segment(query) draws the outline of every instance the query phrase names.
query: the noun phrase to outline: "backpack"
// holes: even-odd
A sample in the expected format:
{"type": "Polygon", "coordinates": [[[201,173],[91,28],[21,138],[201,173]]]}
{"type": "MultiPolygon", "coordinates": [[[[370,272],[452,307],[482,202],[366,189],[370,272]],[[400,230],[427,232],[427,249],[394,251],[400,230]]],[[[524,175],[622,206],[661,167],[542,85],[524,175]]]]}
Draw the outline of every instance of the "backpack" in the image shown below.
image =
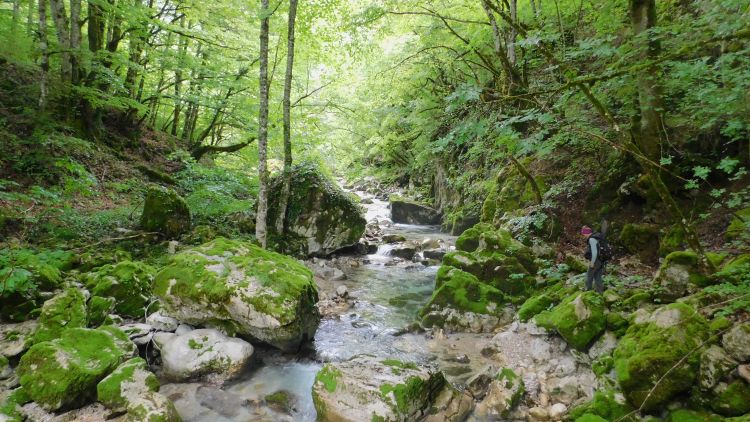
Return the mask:
{"type": "MultiPolygon", "coordinates": [[[[590,236],[594,238],[598,241],[598,259],[602,262],[606,262],[610,260],[613,256],[613,252],[611,247],[606,240],[604,236],[601,233],[597,232],[590,236]]],[[[587,250],[584,257],[588,260],[590,260],[592,255],[590,247],[590,243],[587,242],[587,250]]]]}

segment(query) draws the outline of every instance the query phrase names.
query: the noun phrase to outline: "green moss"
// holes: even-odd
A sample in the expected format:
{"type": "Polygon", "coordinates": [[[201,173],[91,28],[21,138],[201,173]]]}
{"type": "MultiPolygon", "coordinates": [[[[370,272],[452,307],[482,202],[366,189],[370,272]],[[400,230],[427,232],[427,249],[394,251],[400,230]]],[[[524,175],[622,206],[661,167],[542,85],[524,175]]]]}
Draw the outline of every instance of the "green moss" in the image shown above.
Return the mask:
{"type": "Polygon", "coordinates": [[[387,359],[380,362],[390,367],[392,371],[395,375],[400,375],[403,369],[417,369],[416,364],[409,362],[404,362],[399,360],[393,359],[387,359]]]}
{"type": "Polygon", "coordinates": [[[689,390],[695,381],[701,354],[695,352],[695,348],[708,337],[708,325],[703,317],[691,307],[683,303],[675,303],[657,309],[652,315],[637,317],[630,326],[614,352],[615,366],[618,381],[628,401],[634,406],[639,407],[643,405],[644,410],[649,411],[657,408],[679,393],[689,390]],[[657,380],[663,377],[669,370],[669,375],[657,384],[657,380]]]}
{"type": "Polygon", "coordinates": [[[543,311],[547,310],[554,302],[553,298],[544,293],[539,295],[532,297],[525,301],[523,305],[519,308],[518,313],[519,319],[524,322],[527,321],[543,311]]]}
{"type": "Polygon", "coordinates": [[[709,322],[709,328],[712,333],[716,334],[728,329],[731,328],[734,323],[730,320],[723,316],[717,316],[709,322]]]}
{"type": "Polygon", "coordinates": [[[203,344],[195,341],[193,338],[189,339],[188,344],[189,348],[193,349],[194,350],[201,349],[203,348],[203,344]]]}
{"type": "Polygon", "coordinates": [[[739,416],[750,412],[750,385],[742,379],[738,379],[726,385],[721,384],[714,389],[714,396],[710,402],[712,410],[724,416],[739,416]]]}
{"type": "Polygon", "coordinates": [[[613,369],[614,365],[614,359],[609,355],[605,355],[598,358],[592,362],[592,370],[597,377],[600,377],[609,373],[613,369]]]}
{"type": "Polygon", "coordinates": [[[133,354],[134,348],[125,349],[112,331],[97,330],[82,328],[71,328],[62,332],[60,338],[52,341],[47,341],[36,344],[21,358],[17,371],[23,388],[33,400],[47,409],[53,410],[82,404],[96,396],[96,384],[118,366],[125,356],[133,354]]]}
{"type": "Polygon", "coordinates": [[[190,230],[191,222],[191,213],[184,199],[179,196],[175,191],[158,186],[150,186],[147,192],[143,211],[140,222],[140,226],[146,231],[151,232],[157,232],[162,234],[168,238],[175,238],[190,230]]]}
{"type": "Polygon", "coordinates": [[[525,393],[525,386],[522,379],[510,368],[504,368],[499,371],[495,378],[498,381],[500,381],[505,389],[513,392],[506,405],[506,410],[502,416],[506,416],[512,408],[518,405],[518,404],[525,393]]]}
{"type": "Polygon", "coordinates": [[[727,240],[733,240],[746,239],[750,238],[750,208],[746,208],[736,212],[736,215],[732,219],[726,231],[726,235],[727,240]]]}
{"type": "Polygon", "coordinates": [[[684,238],[685,236],[684,232],[680,226],[676,225],[670,227],[660,239],[659,249],[658,251],[659,255],[663,257],[675,251],[683,250],[685,246],[685,242],[684,238]]]}
{"type": "Polygon", "coordinates": [[[492,286],[482,283],[472,274],[453,267],[444,266],[438,271],[436,285],[441,286],[436,289],[428,303],[422,309],[420,316],[426,315],[433,306],[440,308],[449,308],[483,314],[494,314],[500,310],[498,305],[507,302],[505,294],[492,286]]]}
{"type": "Polygon", "coordinates": [[[338,380],[338,378],[342,375],[340,371],[331,365],[327,363],[316,375],[315,382],[321,382],[324,386],[327,391],[332,393],[336,391],[338,380]]]}
{"type": "Polygon", "coordinates": [[[151,295],[151,284],[156,269],[142,262],[123,261],[113,265],[106,265],[93,272],[85,274],[83,278],[92,295],[104,297],[114,297],[116,301],[115,310],[120,314],[132,317],[144,317],[144,307],[147,303],[151,295]]]}
{"type": "Polygon", "coordinates": [[[537,324],[548,329],[555,329],[567,343],[578,350],[584,350],[603,332],[606,325],[606,321],[604,301],[600,295],[594,292],[585,292],[583,293],[575,293],[567,297],[558,305],[552,309],[541,313],[534,318],[537,324]]]}
{"type": "Polygon", "coordinates": [[[87,327],[87,315],[84,295],[78,289],[72,288],[68,288],[58,295],[44,303],[39,319],[39,327],[34,336],[33,343],[37,343],[57,339],[66,328],[87,327]]]}
{"type": "Polygon", "coordinates": [[[149,372],[147,362],[141,358],[133,358],[120,365],[97,385],[97,399],[106,406],[111,409],[117,411],[124,411],[128,408],[129,402],[125,391],[129,391],[131,395],[136,392],[139,394],[146,391],[156,392],[159,388],[159,383],[155,375],[149,372]]]}
{"type": "MultiPolygon", "coordinates": [[[[586,415],[589,415],[604,418],[601,420],[611,421],[618,420],[629,414],[633,409],[626,403],[620,403],[616,400],[614,391],[609,390],[595,391],[593,398],[590,401],[571,409],[569,413],[570,420],[578,420],[586,415]]],[[[635,416],[632,416],[622,419],[623,422],[634,422],[640,419],[635,416]]]]}
{"type": "Polygon", "coordinates": [[[713,414],[701,412],[694,411],[685,409],[678,409],[671,412],[666,419],[667,422],[720,422],[725,421],[725,419],[713,414]]]}
{"type": "Polygon", "coordinates": [[[596,415],[588,414],[586,414],[582,416],[575,419],[575,422],[608,422],[608,420],[600,417],[596,415]]]}
{"type": "Polygon", "coordinates": [[[0,418],[1,419],[6,422],[22,422],[24,418],[23,414],[19,411],[18,406],[22,406],[32,401],[32,400],[22,387],[12,390],[4,402],[0,402],[0,416],[5,416],[5,419],[0,418]]]}
{"type": "Polygon", "coordinates": [[[649,224],[625,224],[620,233],[620,243],[624,246],[626,250],[632,254],[637,255],[644,261],[653,261],[658,257],[659,241],[659,230],[657,226],[649,224]]]}
{"type": "Polygon", "coordinates": [[[428,402],[431,394],[445,385],[445,380],[441,375],[431,377],[430,381],[426,381],[417,376],[408,377],[404,383],[393,385],[385,383],[380,386],[380,390],[381,396],[386,403],[391,403],[394,409],[394,413],[406,417],[410,415],[424,403],[428,402]]]}
{"type": "Polygon", "coordinates": [[[475,251],[479,246],[479,240],[482,233],[494,230],[494,228],[491,224],[485,223],[480,223],[471,228],[468,229],[457,238],[456,243],[456,249],[460,251],[469,252],[475,251]]]}
{"type": "Polygon", "coordinates": [[[627,319],[619,312],[611,312],[607,314],[607,329],[615,334],[618,338],[623,336],[627,329],[629,324],[627,319]]]}
{"type": "Polygon", "coordinates": [[[742,254],[726,262],[717,273],[713,274],[711,278],[717,283],[724,282],[729,282],[735,284],[745,283],[750,282],[750,254],[742,254]]]}
{"type": "Polygon", "coordinates": [[[291,412],[292,408],[292,398],[289,392],[281,390],[265,396],[264,399],[268,405],[282,412],[287,413],[291,412]]]}
{"type": "Polygon", "coordinates": [[[535,285],[535,280],[517,258],[504,255],[498,252],[478,253],[471,253],[459,251],[446,254],[443,259],[443,266],[454,267],[472,274],[482,282],[489,285],[510,295],[525,298],[535,285]]]}
{"type": "Polygon", "coordinates": [[[88,303],[89,323],[89,327],[96,327],[103,324],[108,315],[115,309],[115,298],[111,297],[92,296],[88,303]]]}

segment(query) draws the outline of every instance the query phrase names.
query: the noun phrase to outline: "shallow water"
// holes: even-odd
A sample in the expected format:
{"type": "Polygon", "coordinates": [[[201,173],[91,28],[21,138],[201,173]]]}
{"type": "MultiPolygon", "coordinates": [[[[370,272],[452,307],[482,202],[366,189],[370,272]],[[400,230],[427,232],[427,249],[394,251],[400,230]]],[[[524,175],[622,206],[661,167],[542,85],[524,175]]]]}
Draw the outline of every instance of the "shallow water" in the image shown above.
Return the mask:
{"type": "MultiPolygon", "coordinates": [[[[254,367],[246,375],[223,387],[198,384],[171,384],[163,388],[172,398],[185,422],[212,421],[281,420],[314,421],[317,417],[312,402],[311,391],[315,375],[324,362],[345,360],[355,355],[365,353],[377,356],[412,361],[426,361],[432,356],[425,336],[409,334],[393,335],[413,321],[418,310],[429,298],[433,289],[437,266],[425,266],[420,263],[399,263],[394,266],[394,260],[388,255],[391,247],[383,244],[375,255],[367,255],[364,266],[345,270],[348,279],[341,281],[356,300],[351,309],[339,317],[323,319],[312,342],[313,352],[310,356],[291,356],[268,350],[259,351],[254,367]],[[291,412],[286,415],[264,404],[264,396],[283,390],[293,398],[291,412]]],[[[421,241],[427,238],[438,239],[451,245],[456,238],[440,232],[439,227],[396,224],[388,225],[390,215],[387,202],[373,199],[373,204],[365,204],[367,221],[378,219],[385,233],[402,234],[409,240],[421,241]]]]}

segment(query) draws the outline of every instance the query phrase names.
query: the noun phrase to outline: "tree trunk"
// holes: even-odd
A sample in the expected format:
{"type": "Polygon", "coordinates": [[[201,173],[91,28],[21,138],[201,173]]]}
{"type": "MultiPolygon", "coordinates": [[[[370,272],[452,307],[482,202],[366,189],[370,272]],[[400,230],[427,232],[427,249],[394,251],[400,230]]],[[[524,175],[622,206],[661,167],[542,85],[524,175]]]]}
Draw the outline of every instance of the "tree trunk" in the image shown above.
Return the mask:
{"type": "Polygon", "coordinates": [[[280,234],[284,234],[287,207],[290,195],[292,156],[291,131],[291,88],[293,69],[295,42],[295,23],[297,6],[298,0],[290,0],[290,4],[288,20],[287,61],[286,71],[284,84],[283,105],[283,131],[284,153],[284,167],[282,191],[280,195],[279,206],[279,212],[276,223],[276,231],[280,234]]]}
{"type": "MultiPolygon", "coordinates": [[[[508,52],[508,58],[510,62],[511,66],[515,66],[517,61],[516,56],[516,48],[515,46],[518,33],[513,25],[508,36],[507,46],[508,52]]],[[[518,22],[517,13],[517,0],[509,0],[510,12],[511,19],[516,23],[518,22]]]]}
{"type": "MultiPolygon", "coordinates": [[[[174,105],[173,118],[171,132],[172,136],[177,136],[177,130],[179,125],[181,110],[181,86],[183,81],[182,76],[182,67],[184,62],[184,58],[187,50],[188,40],[184,35],[180,35],[178,43],[180,54],[179,53],[178,65],[175,70],[174,99],[174,105]]],[[[184,29],[185,27],[185,16],[183,15],[180,20],[180,27],[184,29]]]]}
{"type": "Polygon", "coordinates": [[[47,78],[49,67],[47,32],[46,0],[38,0],[39,28],[39,33],[41,57],[41,73],[40,88],[39,107],[40,111],[44,112],[46,108],[48,92],[47,91],[47,78]]]}
{"type": "Polygon", "coordinates": [[[268,82],[268,58],[269,28],[269,0],[261,0],[261,9],[260,52],[260,72],[259,85],[260,95],[259,118],[258,147],[259,165],[258,163],[259,179],[259,190],[256,223],[256,238],[264,249],[267,245],[267,224],[268,193],[267,154],[269,89],[268,82]]]}
{"type": "Polygon", "coordinates": [[[491,0],[482,0],[482,5],[492,28],[493,40],[493,52],[500,61],[502,65],[506,75],[507,92],[512,96],[518,86],[523,86],[523,80],[507,54],[510,50],[510,46],[504,47],[502,39],[504,38],[502,34],[492,9],[494,7],[488,2],[491,0]]]}
{"type": "Polygon", "coordinates": [[[13,0],[12,9],[12,33],[15,33],[17,29],[19,19],[20,9],[20,0],[13,0]]]}
{"type": "Polygon", "coordinates": [[[81,31],[81,0],[70,0],[71,18],[70,34],[71,60],[71,80],[74,85],[78,85],[80,82],[80,52],[82,32],[81,31]]]}
{"type": "MultiPolygon", "coordinates": [[[[657,69],[651,67],[637,72],[639,112],[640,121],[636,131],[636,140],[640,150],[644,153],[649,160],[660,161],[660,133],[662,104],[657,69]]],[[[631,17],[633,31],[640,51],[639,58],[643,60],[652,60],[658,56],[660,49],[659,42],[650,36],[648,31],[656,25],[656,17],[655,0],[631,0],[631,17]]]]}
{"type": "Polygon", "coordinates": [[[27,19],[27,31],[29,35],[32,35],[34,30],[34,10],[37,9],[38,11],[38,2],[34,0],[29,0],[27,19]]]}
{"type": "Polygon", "coordinates": [[[70,27],[63,0],[50,0],[51,9],[50,9],[55,25],[58,39],[61,50],[61,78],[66,83],[72,83],[71,43],[70,32],[70,27]]]}

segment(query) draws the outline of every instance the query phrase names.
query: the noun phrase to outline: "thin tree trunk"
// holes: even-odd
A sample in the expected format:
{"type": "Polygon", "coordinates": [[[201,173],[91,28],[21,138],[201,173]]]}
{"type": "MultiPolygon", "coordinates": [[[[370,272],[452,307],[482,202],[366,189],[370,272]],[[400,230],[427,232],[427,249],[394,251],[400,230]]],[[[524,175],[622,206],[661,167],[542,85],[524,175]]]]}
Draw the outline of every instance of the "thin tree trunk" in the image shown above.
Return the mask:
{"type": "MultiPolygon", "coordinates": [[[[174,97],[174,107],[171,131],[172,136],[177,136],[177,129],[179,125],[182,101],[181,100],[181,86],[183,81],[182,76],[183,59],[186,53],[188,42],[187,37],[181,34],[178,43],[180,53],[178,65],[175,71],[174,97]]],[[[180,27],[184,29],[185,27],[185,16],[183,15],[180,20],[180,27]]]]}
{"type": "Polygon", "coordinates": [[[262,13],[260,36],[260,73],[259,84],[260,96],[259,119],[258,151],[259,159],[258,169],[259,173],[259,190],[256,223],[256,238],[264,249],[267,245],[267,237],[268,181],[267,167],[268,109],[269,97],[268,74],[268,54],[269,32],[269,0],[261,0],[261,15],[262,13]]]}
{"type": "Polygon", "coordinates": [[[63,81],[67,83],[72,83],[71,45],[70,36],[70,27],[63,0],[50,0],[51,9],[50,9],[55,24],[57,35],[61,50],[61,76],[63,81]]]}
{"type": "Polygon", "coordinates": [[[284,85],[283,104],[283,131],[284,153],[284,167],[282,191],[280,195],[279,206],[279,211],[276,223],[276,231],[280,234],[284,234],[287,207],[290,195],[292,156],[291,131],[291,87],[293,72],[295,41],[295,23],[297,6],[298,0],[290,0],[290,4],[288,20],[287,63],[284,85]]]}
{"type": "MultiPolygon", "coordinates": [[[[508,58],[512,66],[515,66],[517,61],[516,56],[516,46],[515,46],[518,33],[514,26],[512,26],[507,43],[508,54],[508,58]]],[[[517,13],[517,0],[509,0],[510,10],[510,15],[515,24],[518,22],[517,13]]]]}
{"type": "Polygon", "coordinates": [[[537,204],[542,205],[542,197],[540,189],[535,179],[519,161],[514,157],[510,155],[510,159],[524,178],[526,178],[532,188],[537,204]]]}
{"type": "Polygon", "coordinates": [[[72,56],[71,59],[71,80],[74,85],[78,85],[80,82],[80,51],[82,34],[81,29],[81,0],[70,0],[71,17],[70,36],[70,44],[72,56]]]}
{"type": "Polygon", "coordinates": [[[482,0],[482,5],[492,28],[493,40],[494,41],[493,50],[496,56],[500,61],[506,74],[508,91],[511,95],[515,92],[518,85],[523,85],[523,81],[507,54],[510,50],[510,46],[504,47],[502,39],[504,38],[500,30],[490,4],[488,0],[482,0]]]}
{"type": "Polygon", "coordinates": [[[40,111],[44,112],[46,108],[48,92],[47,91],[47,78],[49,67],[47,32],[46,0],[38,0],[39,28],[39,33],[41,56],[41,73],[40,88],[39,107],[40,111]]]}
{"type": "Polygon", "coordinates": [[[34,30],[34,10],[37,9],[38,11],[38,4],[39,3],[34,0],[29,0],[27,19],[27,31],[29,35],[32,35],[34,30]]]}
{"type": "MultiPolygon", "coordinates": [[[[661,113],[662,107],[657,69],[652,67],[637,72],[639,115],[640,120],[636,132],[638,146],[648,159],[659,162],[660,154],[661,113]]],[[[656,58],[660,50],[659,42],[649,36],[648,31],[656,25],[656,9],[654,0],[631,0],[631,17],[634,36],[638,38],[647,37],[639,40],[640,48],[639,55],[642,60],[648,60],[656,58]]]]}
{"type": "Polygon", "coordinates": [[[15,33],[17,29],[19,19],[20,7],[20,0],[13,0],[12,9],[12,33],[15,33]]]}

